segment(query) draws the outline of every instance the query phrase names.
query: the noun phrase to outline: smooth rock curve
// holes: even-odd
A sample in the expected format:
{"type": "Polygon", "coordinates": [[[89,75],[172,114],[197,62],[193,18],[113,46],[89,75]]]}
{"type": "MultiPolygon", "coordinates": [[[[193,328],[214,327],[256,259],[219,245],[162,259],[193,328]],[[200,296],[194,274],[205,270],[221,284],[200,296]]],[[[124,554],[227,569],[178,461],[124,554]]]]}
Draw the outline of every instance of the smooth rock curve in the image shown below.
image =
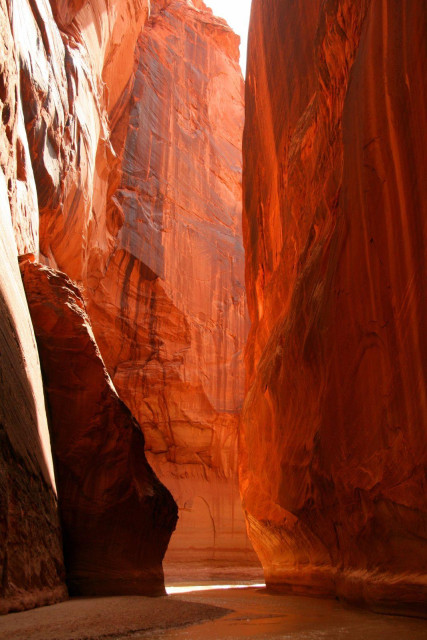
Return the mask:
{"type": "Polygon", "coordinates": [[[162,560],[177,519],[177,510],[173,498],[157,478],[146,461],[141,429],[129,410],[118,396],[106,370],[94,338],[81,293],[66,275],[27,260],[21,264],[23,279],[39,349],[49,410],[52,445],[56,471],[68,588],[73,595],[164,595],[162,560]]]}

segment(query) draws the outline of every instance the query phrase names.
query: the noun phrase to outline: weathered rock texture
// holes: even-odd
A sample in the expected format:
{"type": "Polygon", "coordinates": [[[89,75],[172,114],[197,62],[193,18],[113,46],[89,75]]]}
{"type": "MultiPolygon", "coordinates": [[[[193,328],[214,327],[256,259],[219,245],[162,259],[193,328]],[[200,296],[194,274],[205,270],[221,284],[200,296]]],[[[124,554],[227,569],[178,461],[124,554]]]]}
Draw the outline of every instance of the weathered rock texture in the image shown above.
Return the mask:
{"type": "Polygon", "coordinates": [[[15,46],[6,3],[1,0],[0,5],[0,246],[0,594],[0,613],[51,603],[66,597],[61,540],[41,374],[36,345],[18,265],[17,252],[33,249],[37,242],[38,222],[34,182],[26,180],[27,148],[22,113],[16,100],[19,76],[15,46]]]}
{"type": "MultiPolygon", "coordinates": [[[[1,427],[2,449],[0,495],[0,552],[2,611],[50,602],[66,595],[55,492],[52,487],[50,449],[39,362],[33,333],[18,270],[17,254],[33,253],[38,259],[40,238],[42,259],[56,266],[56,257],[75,278],[87,267],[88,239],[97,222],[95,214],[105,213],[107,177],[116,164],[110,133],[133,84],[136,42],[148,16],[148,1],[133,2],[93,0],[70,3],[41,0],[0,0],[0,167],[2,251],[1,263],[2,318],[1,349],[1,427]]],[[[144,512],[133,488],[138,476],[131,468],[124,472],[123,450],[117,450],[116,473],[123,473],[123,486],[129,488],[129,495],[123,494],[122,539],[114,542],[115,552],[107,571],[99,553],[112,551],[101,538],[85,542],[83,551],[81,523],[86,514],[86,527],[90,521],[82,495],[81,512],[75,515],[76,531],[67,531],[66,549],[67,563],[71,570],[70,583],[74,591],[99,592],[148,591],[163,592],[161,561],[171,529],[173,508],[167,491],[157,490],[158,520],[148,497],[140,500],[150,503],[144,512]],[[143,534],[136,540],[129,534],[135,548],[126,555],[125,522],[132,529],[145,522],[143,534]],[[84,581],[85,557],[96,544],[100,548],[92,553],[92,576],[84,581]],[[121,552],[128,562],[135,561],[133,570],[123,561],[123,571],[113,577],[121,552]],[[150,527],[155,537],[143,551],[150,527]],[[162,513],[161,496],[166,500],[162,513]]],[[[121,426],[132,423],[130,414],[105,391],[106,415],[116,412],[121,426]]],[[[86,444],[91,470],[80,470],[80,478],[97,469],[96,461],[90,460],[91,446],[97,447],[88,435],[86,444]]],[[[138,431],[129,427],[126,432],[136,443],[135,460],[143,442],[138,431]]],[[[85,411],[105,417],[99,407],[87,406],[85,411]]],[[[146,479],[152,476],[144,464],[140,472],[146,479]]],[[[100,492],[105,479],[93,479],[100,492]]],[[[58,315],[69,313],[55,302],[58,315]]],[[[59,383],[60,369],[49,374],[59,383]]],[[[82,398],[91,400],[89,391],[80,390],[82,398]]],[[[114,475],[113,489],[118,492],[118,475],[114,475]]],[[[96,385],[92,390],[97,401],[100,390],[96,385]]],[[[66,475],[69,468],[59,469],[57,473],[66,475]]],[[[61,406],[62,415],[68,413],[68,407],[61,406]]],[[[107,514],[101,524],[108,524],[107,514]]],[[[45,314],[54,313],[55,306],[45,314]]]]}
{"type": "Polygon", "coordinates": [[[252,326],[247,351],[248,394],[243,415],[241,482],[250,537],[262,561],[268,583],[292,589],[339,595],[380,608],[425,613],[427,598],[426,444],[427,430],[426,246],[427,158],[425,151],[427,124],[425,75],[427,30],[425,3],[387,0],[325,1],[254,0],[251,19],[244,144],[244,236],[247,253],[247,287],[252,326]]]}
{"type": "Polygon", "coordinates": [[[115,152],[110,138],[111,124],[121,116],[122,102],[126,100],[133,82],[134,52],[137,39],[148,15],[147,0],[128,3],[123,0],[93,0],[74,3],[52,2],[52,9],[44,0],[35,0],[32,11],[24,0],[14,0],[19,11],[19,24],[29,25],[17,35],[19,45],[21,98],[40,211],[40,249],[43,259],[67,272],[72,278],[80,279],[86,267],[89,237],[101,216],[105,221],[107,177],[115,161],[115,152]]]}
{"type": "Polygon", "coordinates": [[[61,539],[41,376],[36,344],[19,271],[4,175],[0,169],[0,249],[2,258],[0,262],[0,613],[56,602],[66,597],[61,539]]]}
{"type": "Polygon", "coordinates": [[[171,534],[176,524],[177,509],[172,497],[156,477],[146,461],[144,450],[144,438],[140,428],[128,409],[119,398],[109,377],[96,344],[80,292],[66,275],[27,261],[22,264],[23,279],[39,349],[50,415],[50,425],[59,499],[69,593],[81,595],[156,594],[164,593],[162,561],[171,534]]]}
{"type": "Polygon", "coordinates": [[[201,3],[194,9],[189,2],[170,2],[154,13],[138,42],[138,64],[121,167],[122,176],[112,198],[116,206],[111,213],[120,223],[114,254],[103,257],[98,280],[93,275],[88,287],[89,307],[99,344],[120,393],[136,415],[144,431],[149,461],[176,497],[180,507],[180,522],[168,555],[169,561],[205,561],[245,563],[250,556],[237,482],[237,444],[239,413],[244,395],[243,349],[247,328],[241,219],[241,140],[243,129],[243,84],[238,61],[238,39],[222,20],[214,18],[201,3]]]}
{"type": "MultiPolygon", "coordinates": [[[[254,560],[246,534],[237,481],[237,445],[239,414],[243,398],[242,351],[247,332],[241,233],[241,141],[243,122],[243,83],[238,63],[238,39],[222,20],[216,19],[200,0],[159,0],[151,3],[151,19],[148,0],[81,0],[71,3],[58,0],[1,0],[4,73],[0,87],[2,118],[1,165],[5,175],[18,254],[34,253],[36,259],[80,282],[101,352],[118,392],[131,409],[145,433],[149,459],[178,500],[182,514],[173,559],[243,564],[254,560]]],[[[61,479],[59,488],[66,533],[66,553],[72,589],[84,592],[103,591],[113,579],[99,560],[100,575],[88,579],[78,525],[74,535],[68,525],[68,484],[61,479]]],[[[156,573],[169,531],[167,527],[153,558],[156,573]]],[[[30,288],[43,287],[44,270],[35,269],[30,288]]],[[[63,452],[56,457],[58,478],[67,472],[63,452]]],[[[52,367],[66,365],[59,359],[50,365],[49,376],[62,384],[52,367]]],[[[54,423],[70,419],[56,407],[54,423]]],[[[47,344],[49,326],[37,325],[47,344]]],[[[75,519],[79,523],[87,507],[75,499],[82,511],[75,519]]],[[[70,312],[55,302],[57,316],[70,312]]],[[[95,454],[87,437],[88,461],[95,454]]],[[[128,566],[121,577],[132,584],[128,566]]],[[[141,572],[143,552],[135,549],[141,572]]],[[[43,323],[53,309],[37,320],[43,323]]]]}
{"type": "MultiPolygon", "coordinates": [[[[82,283],[96,339],[117,391],[130,408],[144,430],[148,459],[178,501],[181,511],[179,527],[172,541],[170,560],[229,562],[243,563],[255,561],[246,534],[237,481],[237,444],[239,415],[244,393],[242,351],[247,332],[241,230],[241,141],[243,126],[243,82],[238,64],[238,38],[222,20],[215,18],[202,2],[176,1],[152,2],[151,18],[140,35],[136,48],[123,51],[130,69],[135,65],[128,84],[115,88],[116,96],[108,102],[107,142],[101,137],[98,148],[91,143],[92,160],[83,163],[83,168],[94,167],[92,183],[77,170],[65,180],[85,180],[88,202],[82,189],[66,187],[60,210],[50,205],[41,212],[42,258],[82,283]]],[[[72,72],[69,83],[79,85],[72,72]]]]}

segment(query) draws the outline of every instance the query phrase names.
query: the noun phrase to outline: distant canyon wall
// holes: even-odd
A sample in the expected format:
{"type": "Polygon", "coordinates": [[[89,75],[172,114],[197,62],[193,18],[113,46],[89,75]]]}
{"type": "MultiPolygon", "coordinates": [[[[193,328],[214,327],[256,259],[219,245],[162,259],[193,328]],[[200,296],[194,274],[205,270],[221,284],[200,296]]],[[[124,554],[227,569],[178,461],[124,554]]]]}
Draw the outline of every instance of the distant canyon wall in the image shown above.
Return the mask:
{"type": "Polygon", "coordinates": [[[254,0],[250,30],[244,142],[244,234],[248,301],[252,325],[246,353],[248,392],[244,408],[241,447],[241,484],[250,537],[263,564],[268,584],[293,591],[334,594],[381,610],[424,613],[427,599],[427,516],[426,493],[427,429],[427,312],[426,299],[427,193],[425,145],[427,126],[425,70],[427,31],[425,2],[322,0],[254,0]]]}
{"type": "Polygon", "coordinates": [[[240,502],[237,474],[237,446],[239,414],[244,394],[243,350],[248,328],[244,279],[244,260],[241,225],[241,140],[243,129],[243,82],[238,64],[238,39],[227,26],[204,9],[197,10],[183,2],[174,2],[152,16],[138,43],[138,64],[121,167],[121,178],[112,198],[116,207],[111,213],[120,223],[114,252],[94,255],[97,261],[88,284],[89,308],[99,343],[117,388],[144,428],[149,461],[179,502],[180,520],[167,557],[170,562],[247,562],[246,555],[252,558],[240,502]]]}

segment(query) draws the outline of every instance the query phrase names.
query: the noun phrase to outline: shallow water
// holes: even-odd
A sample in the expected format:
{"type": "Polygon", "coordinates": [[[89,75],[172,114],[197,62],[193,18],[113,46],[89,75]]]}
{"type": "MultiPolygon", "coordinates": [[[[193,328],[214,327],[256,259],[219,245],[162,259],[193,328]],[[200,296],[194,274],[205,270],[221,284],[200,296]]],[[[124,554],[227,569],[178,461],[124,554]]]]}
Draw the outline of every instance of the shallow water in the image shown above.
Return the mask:
{"type": "Polygon", "coordinates": [[[427,621],[417,619],[383,615],[348,607],[334,600],[268,594],[265,589],[253,588],[196,592],[172,597],[194,602],[219,606],[234,610],[225,617],[183,628],[166,630],[134,636],[138,638],[185,640],[323,640],[427,640],[427,621]]]}
{"type": "Polygon", "coordinates": [[[52,606],[0,617],[0,640],[125,640],[158,640],[162,639],[181,640],[414,640],[427,640],[427,620],[379,615],[368,611],[351,608],[333,600],[269,594],[265,588],[243,585],[239,588],[223,585],[219,588],[205,584],[190,592],[183,592],[180,584],[180,592],[167,597],[151,598],[134,596],[124,597],[74,599],[52,606]]]}

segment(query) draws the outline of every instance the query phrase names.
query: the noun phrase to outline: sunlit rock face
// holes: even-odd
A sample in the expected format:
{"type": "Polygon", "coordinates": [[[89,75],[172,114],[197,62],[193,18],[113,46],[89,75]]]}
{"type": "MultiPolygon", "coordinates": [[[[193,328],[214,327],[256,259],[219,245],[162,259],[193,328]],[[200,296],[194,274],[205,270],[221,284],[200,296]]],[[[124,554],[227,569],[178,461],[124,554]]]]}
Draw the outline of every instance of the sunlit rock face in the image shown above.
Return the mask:
{"type": "Polygon", "coordinates": [[[0,284],[0,613],[53,603],[66,597],[62,549],[41,373],[34,334],[19,270],[17,254],[36,248],[38,235],[38,215],[34,182],[31,177],[27,143],[21,106],[16,99],[19,87],[19,70],[13,29],[6,2],[0,1],[0,284]]]}
{"type": "Polygon", "coordinates": [[[241,231],[241,141],[243,125],[243,82],[238,64],[238,37],[200,1],[151,1],[148,23],[148,3],[97,2],[56,3],[44,8],[42,36],[23,50],[24,115],[40,210],[40,260],[81,283],[96,339],[117,391],[130,408],[144,431],[149,461],[177,499],[181,510],[180,526],[172,544],[175,561],[253,562],[240,503],[237,475],[237,436],[244,387],[242,353],[248,325],[245,301],[241,231]],[[33,84],[32,53],[38,46],[41,71],[33,84]]]}
{"type": "Polygon", "coordinates": [[[27,261],[22,266],[23,279],[39,349],[50,414],[50,425],[57,480],[68,588],[73,595],[164,594],[162,559],[176,522],[177,509],[172,497],[152,471],[145,458],[143,433],[129,410],[119,398],[109,377],[96,344],[80,292],[66,275],[27,261]]]}
{"type": "Polygon", "coordinates": [[[241,447],[241,485],[251,540],[262,561],[268,583],[297,591],[334,594],[381,609],[424,613],[427,599],[426,494],[425,474],[427,425],[426,254],[427,195],[425,137],[427,126],[424,52],[427,33],[424,2],[351,1],[254,0],[250,33],[244,144],[244,238],[247,254],[247,289],[252,326],[247,349],[248,393],[244,408],[241,447]]]}
{"type": "Polygon", "coordinates": [[[136,73],[126,119],[119,121],[111,133],[117,149],[121,145],[119,170],[110,176],[106,223],[114,241],[110,246],[91,246],[86,291],[88,307],[99,346],[117,390],[137,418],[145,434],[148,460],[178,501],[181,517],[167,557],[170,562],[254,563],[246,533],[237,480],[237,444],[239,416],[244,390],[242,351],[247,332],[241,218],[241,140],[243,128],[243,82],[238,62],[238,39],[223,21],[213,17],[203,4],[178,1],[152,3],[152,15],[138,41],[136,73]]]}
{"type": "MultiPolygon", "coordinates": [[[[94,228],[101,236],[100,242],[108,243],[105,233],[106,188],[108,175],[115,167],[116,155],[110,134],[112,125],[122,114],[122,104],[126,99],[133,82],[134,53],[136,41],[148,15],[148,0],[127,3],[122,0],[84,0],[76,3],[52,2],[52,8],[46,1],[38,0],[34,16],[25,0],[14,0],[14,18],[20,26],[16,26],[20,66],[20,94],[37,193],[40,216],[40,248],[42,260],[67,272],[72,278],[80,280],[86,271],[89,239],[94,228]]],[[[94,237],[91,244],[99,242],[94,237]]]]}

